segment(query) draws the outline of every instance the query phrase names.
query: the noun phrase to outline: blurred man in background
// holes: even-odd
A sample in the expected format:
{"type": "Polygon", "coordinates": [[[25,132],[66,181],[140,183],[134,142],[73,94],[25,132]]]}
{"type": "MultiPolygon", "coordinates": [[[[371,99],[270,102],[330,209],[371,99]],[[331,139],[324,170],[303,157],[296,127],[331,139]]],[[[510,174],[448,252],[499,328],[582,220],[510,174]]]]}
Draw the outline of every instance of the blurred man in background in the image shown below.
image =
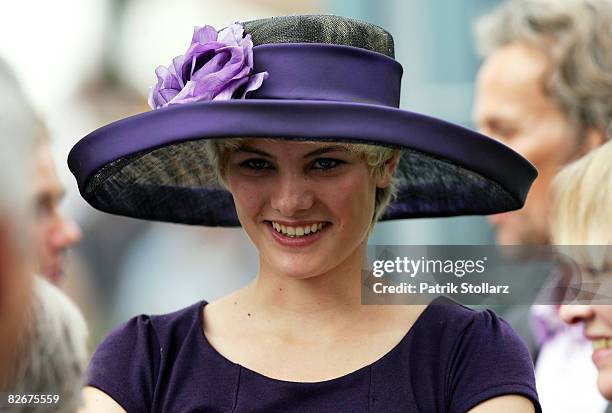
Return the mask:
{"type": "Polygon", "coordinates": [[[80,231],[56,210],[63,191],[57,178],[47,142],[37,119],[18,86],[17,81],[4,63],[0,61],[0,341],[0,411],[14,413],[52,411],[66,413],[74,413],[80,404],[80,392],[87,355],[86,339],[88,333],[86,323],[76,306],[57,288],[41,277],[31,275],[36,272],[43,272],[46,278],[59,280],[62,264],[61,256],[66,249],[80,238],[80,231]],[[8,394],[18,395],[35,394],[58,395],[54,403],[9,403],[8,394]]]}
{"type": "MultiPolygon", "coordinates": [[[[478,74],[474,117],[479,130],[511,147],[531,161],[540,173],[531,189],[524,207],[520,210],[490,217],[490,222],[496,227],[498,243],[504,245],[544,245],[549,243],[549,193],[552,179],[564,165],[584,155],[606,141],[612,122],[612,0],[509,0],[478,22],[476,33],[479,49],[485,60],[478,74]]],[[[590,360],[591,346],[573,329],[562,327],[555,306],[535,306],[529,314],[523,308],[522,326],[528,318],[547,330],[546,334],[536,334],[547,339],[534,341],[528,329],[516,329],[537,347],[532,352],[537,355],[536,374],[538,390],[544,411],[565,412],[603,412],[607,403],[594,391],[595,370],[590,360]]],[[[507,317],[522,320],[514,313],[507,317]]]]}
{"type": "Polygon", "coordinates": [[[22,343],[25,320],[24,310],[30,301],[30,295],[32,278],[28,267],[29,251],[27,225],[31,217],[29,203],[31,193],[26,190],[33,174],[33,168],[31,155],[35,149],[39,133],[36,127],[35,116],[26,102],[13,76],[4,63],[0,60],[0,160],[0,336],[2,342],[0,346],[0,389],[5,388],[9,377],[13,374],[15,356],[22,343]]]}
{"type": "Polygon", "coordinates": [[[58,176],[52,154],[49,140],[44,133],[41,137],[34,153],[34,189],[35,215],[32,226],[33,235],[36,251],[36,272],[56,285],[60,285],[64,271],[66,251],[81,239],[81,232],[78,226],[60,210],[60,204],[65,192],[64,188],[58,176]]]}
{"type": "Polygon", "coordinates": [[[498,243],[505,245],[546,244],[549,238],[547,221],[551,180],[563,165],[580,157],[606,141],[606,131],[612,120],[612,8],[610,0],[557,1],[553,0],[510,0],[499,8],[496,12],[481,19],[477,28],[479,48],[485,60],[478,75],[474,115],[479,130],[505,143],[530,160],[540,172],[528,196],[525,206],[521,210],[492,216],[491,223],[496,227],[498,243]]]}

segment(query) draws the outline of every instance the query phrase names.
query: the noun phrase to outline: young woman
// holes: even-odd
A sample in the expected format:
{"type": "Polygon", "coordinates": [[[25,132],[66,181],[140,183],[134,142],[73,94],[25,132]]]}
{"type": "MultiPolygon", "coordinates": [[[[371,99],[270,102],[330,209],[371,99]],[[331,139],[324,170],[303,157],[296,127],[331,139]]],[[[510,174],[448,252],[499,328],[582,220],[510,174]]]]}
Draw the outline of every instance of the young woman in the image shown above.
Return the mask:
{"type": "Polygon", "coordinates": [[[576,304],[568,303],[560,307],[560,315],[566,323],[584,323],[584,336],[592,341],[593,349],[592,359],[598,370],[597,386],[602,395],[608,400],[612,400],[612,316],[612,300],[604,297],[612,297],[612,209],[612,142],[608,142],[598,149],[565,168],[554,180],[555,206],[552,222],[552,233],[555,244],[565,246],[563,251],[571,256],[582,268],[582,281],[585,286],[598,285],[597,295],[605,298],[598,302],[581,301],[576,304]]]}
{"type": "Polygon", "coordinates": [[[393,58],[393,40],[386,31],[370,24],[334,16],[293,16],[235,24],[218,33],[209,27],[196,28],[191,47],[168,68],[157,68],[159,82],[152,90],[149,103],[158,110],[127,119],[93,132],[72,150],[69,161],[84,197],[98,209],[142,218],[202,225],[241,225],[260,254],[255,282],[213,303],[201,302],[169,315],[136,317],[107,336],[92,358],[85,396],[88,412],[202,411],[265,412],[390,412],[399,411],[450,412],[540,411],[528,351],[507,324],[491,312],[476,312],[441,297],[427,306],[362,305],[362,280],[368,236],[377,220],[497,212],[520,207],[536,173],[528,162],[496,141],[446,122],[398,109],[401,67],[393,58]]]}

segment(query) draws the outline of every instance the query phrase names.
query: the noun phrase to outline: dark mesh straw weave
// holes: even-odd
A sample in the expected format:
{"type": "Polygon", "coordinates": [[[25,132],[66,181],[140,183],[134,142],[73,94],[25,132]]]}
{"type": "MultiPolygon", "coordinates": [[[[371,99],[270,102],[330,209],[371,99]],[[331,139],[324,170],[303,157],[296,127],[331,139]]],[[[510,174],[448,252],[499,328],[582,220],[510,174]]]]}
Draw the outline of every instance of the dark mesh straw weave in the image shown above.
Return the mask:
{"type": "MultiPolygon", "coordinates": [[[[234,211],[232,195],[219,185],[213,168],[209,163],[203,142],[198,140],[185,142],[124,158],[106,166],[89,181],[87,192],[94,198],[97,205],[107,206],[116,213],[129,216],[145,216],[155,220],[168,221],[168,211],[173,211],[174,222],[190,224],[232,226],[237,224],[237,218],[234,213],[228,219],[226,211],[234,211]]],[[[399,217],[446,216],[448,209],[471,213],[495,212],[501,205],[508,210],[517,203],[502,187],[476,173],[446,161],[426,156],[418,152],[404,150],[396,173],[398,192],[398,200],[389,206],[383,220],[399,217]]]]}
{"type": "Polygon", "coordinates": [[[394,43],[391,34],[378,26],[369,23],[343,17],[328,15],[307,15],[303,16],[287,16],[256,20],[243,23],[246,33],[251,34],[254,45],[281,43],[318,43],[342,45],[355,47],[377,52],[385,55],[394,58],[394,43]]]}

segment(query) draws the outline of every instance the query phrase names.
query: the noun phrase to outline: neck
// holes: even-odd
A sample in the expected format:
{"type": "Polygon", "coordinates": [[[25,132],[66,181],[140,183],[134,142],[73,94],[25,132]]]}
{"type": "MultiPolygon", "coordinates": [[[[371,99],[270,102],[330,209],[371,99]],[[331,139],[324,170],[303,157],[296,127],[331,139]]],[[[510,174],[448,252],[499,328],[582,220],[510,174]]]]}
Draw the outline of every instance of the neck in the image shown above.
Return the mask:
{"type": "Polygon", "coordinates": [[[252,307],[277,319],[285,318],[289,320],[298,321],[303,317],[309,324],[324,320],[329,322],[330,318],[344,319],[347,314],[356,314],[361,308],[361,273],[366,251],[366,240],[349,257],[337,266],[321,274],[306,278],[296,279],[284,274],[279,273],[268,267],[265,263],[260,261],[260,267],[257,279],[244,290],[245,297],[252,307]]]}

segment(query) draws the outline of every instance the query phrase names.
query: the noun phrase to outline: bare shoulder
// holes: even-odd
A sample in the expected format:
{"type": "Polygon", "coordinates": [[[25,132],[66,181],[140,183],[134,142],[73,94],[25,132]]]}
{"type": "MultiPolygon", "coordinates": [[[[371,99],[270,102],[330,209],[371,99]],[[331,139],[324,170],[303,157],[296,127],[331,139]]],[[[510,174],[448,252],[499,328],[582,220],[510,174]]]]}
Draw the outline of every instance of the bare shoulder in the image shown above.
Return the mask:
{"type": "Polygon", "coordinates": [[[228,327],[238,325],[239,318],[244,312],[243,303],[241,299],[240,291],[238,291],[208,303],[204,308],[203,321],[203,328],[207,335],[214,335],[223,333],[228,331],[228,327]]]}
{"type": "Polygon", "coordinates": [[[506,412],[523,413],[534,413],[535,409],[532,401],[523,396],[515,395],[504,395],[487,400],[479,404],[475,407],[469,410],[468,413],[502,413],[506,412]]]}
{"type": "Polygon", "coordinates": [[[126,413],[126,411],[113,399],[107,394],[96,388],[88,386],[84,388],[82,393],[83,397],[84,405],[79,411],[78,413],[126,413]]]}

